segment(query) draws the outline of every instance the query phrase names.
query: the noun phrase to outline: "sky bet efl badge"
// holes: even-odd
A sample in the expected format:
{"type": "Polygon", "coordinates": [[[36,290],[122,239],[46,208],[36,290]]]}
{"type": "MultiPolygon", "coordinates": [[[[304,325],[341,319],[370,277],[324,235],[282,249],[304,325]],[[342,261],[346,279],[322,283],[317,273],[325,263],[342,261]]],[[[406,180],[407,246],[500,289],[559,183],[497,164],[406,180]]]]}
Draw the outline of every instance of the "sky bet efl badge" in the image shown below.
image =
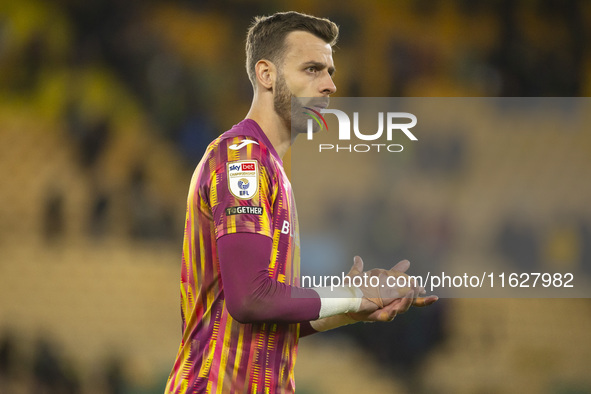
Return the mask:
{"type": "Polygon", "coordinates": [[[253,160],[247,161],[236,161],[227,163],[228,173],[228,178],[229,190],[236,198],[245,200],[254,197],[258,189],[258,172],[257,161],[253,160]]]}

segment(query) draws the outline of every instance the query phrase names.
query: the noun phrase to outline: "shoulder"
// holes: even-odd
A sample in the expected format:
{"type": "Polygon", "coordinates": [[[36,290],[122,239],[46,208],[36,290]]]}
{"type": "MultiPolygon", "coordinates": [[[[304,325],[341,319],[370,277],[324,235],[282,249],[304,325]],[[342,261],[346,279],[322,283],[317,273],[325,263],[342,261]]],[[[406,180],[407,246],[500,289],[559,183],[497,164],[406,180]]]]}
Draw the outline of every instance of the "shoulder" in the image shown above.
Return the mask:
{"type": "Polygon", "coordinates": [[[243,121],[224,133],[210,144],[209,154],[215,161],[218,165],[222,166],[229,162],[244,160],[255,160],[265,167],[272,166],[272,155],[266,139],[261,136],[259,130],[253,130],[252,126],[247,122],[243,121]]]}

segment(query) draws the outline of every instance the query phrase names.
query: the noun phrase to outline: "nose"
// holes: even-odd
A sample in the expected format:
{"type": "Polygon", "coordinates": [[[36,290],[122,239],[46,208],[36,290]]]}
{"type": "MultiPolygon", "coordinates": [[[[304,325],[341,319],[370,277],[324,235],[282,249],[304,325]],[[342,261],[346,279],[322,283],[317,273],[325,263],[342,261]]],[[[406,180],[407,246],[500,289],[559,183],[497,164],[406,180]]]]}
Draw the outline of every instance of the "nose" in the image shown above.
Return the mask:
{"type": "Polygon", "coordinates": [[[335,85],[331,76],[327,71],[325,71],[325,75],[323,79],[322,78],[321,89],[322,94],[326,95],[330,95],[336,93],[337,89],[336,85],[335,85]]]}

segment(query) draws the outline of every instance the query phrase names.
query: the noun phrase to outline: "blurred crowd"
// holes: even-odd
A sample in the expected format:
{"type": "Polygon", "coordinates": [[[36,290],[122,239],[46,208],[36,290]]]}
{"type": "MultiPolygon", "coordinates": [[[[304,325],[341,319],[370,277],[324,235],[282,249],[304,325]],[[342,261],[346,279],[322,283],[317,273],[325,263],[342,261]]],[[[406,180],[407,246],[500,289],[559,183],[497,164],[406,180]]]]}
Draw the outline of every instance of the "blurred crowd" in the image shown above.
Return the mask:
{"type": "Polygon", "coordinates": [[[419,0],[394,2],[345,2],[341,4],[309,4],[304,1],[284,1],[280,4],[268,1],[132,1],[100,0],[88,1],[62,0],[50,2],[27,0],[17,3],[3,0],[0,33],[2,39],[0,88],[5,99],[37,94],[47,78],[62,72],[68,74],[57,109],[72,137],[81,148],[81,165],[91,165],[107,144],[113,130],[111,115],[105,108],[91,112],[77,88],[75,75],[87,68],[98,68],[110,74],[141,108],[156,132],[173,141],[191,169],[210,140],[241,117],[251,98],[251,88],[244,71],[244,34],[253,16],[273,12],[280,8],[309,8],[309,12],[328,16],[341,26],[341,39],[335,55],[336,65],[345,75],[335,77],[340,96],[581,96],[589,93],[589,62],[589,4],[580,0],[552,0],[518,1],[419,0]]]}
{"type": "Polygon", "coordinates": [[[43,335],[37,338],[30,348],[23,346],[18,337],[14,332],[5,329],[0,335],[0,387],[3,393],[45,393],[74,394],[83,392],[82,380],[86,379],[85,385],[93,387],[92,392],[101,392],[115,394],[121,394],[129,391],[130,386],[125,377],[124,366],[121,360],[115,356],[103,361],[100,367],[96,369],[92,376],[84,378],[74,362],[60,350],[59,344],[43,335]]]}

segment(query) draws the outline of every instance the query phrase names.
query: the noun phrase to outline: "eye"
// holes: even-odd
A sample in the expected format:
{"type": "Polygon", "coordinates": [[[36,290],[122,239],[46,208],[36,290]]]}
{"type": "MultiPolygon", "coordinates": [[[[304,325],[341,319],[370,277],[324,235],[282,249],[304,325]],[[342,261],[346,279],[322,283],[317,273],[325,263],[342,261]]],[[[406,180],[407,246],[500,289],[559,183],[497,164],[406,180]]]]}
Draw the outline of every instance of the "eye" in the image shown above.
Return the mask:
{"type": "Polygon", "coordinates": [[[310,66],[306,68],[305,71],[310,73],[314,73],[318,70],[316,66],[310,66]]]}

